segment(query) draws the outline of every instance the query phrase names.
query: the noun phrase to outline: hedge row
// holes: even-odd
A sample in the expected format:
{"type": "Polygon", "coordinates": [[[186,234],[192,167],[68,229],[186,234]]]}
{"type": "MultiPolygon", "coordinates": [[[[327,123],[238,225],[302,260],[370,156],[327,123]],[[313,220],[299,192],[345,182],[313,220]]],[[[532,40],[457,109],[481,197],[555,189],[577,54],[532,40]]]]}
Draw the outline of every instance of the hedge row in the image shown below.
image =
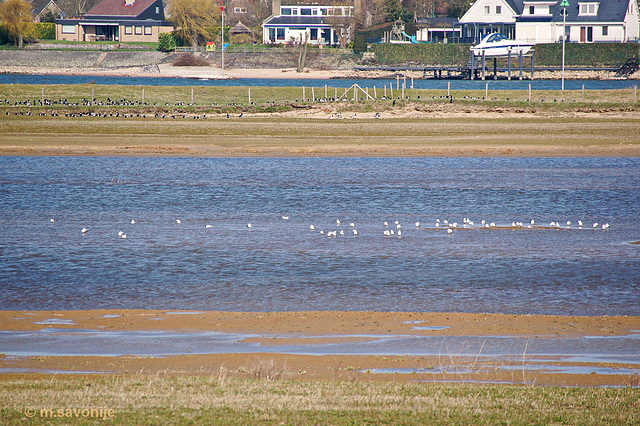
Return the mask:
{"type": "MultiPolygon", "coordinates": [[[[445,44],[421,43],[419,44],[373,44],[370,49],[374,52],[379,64],[388,66],[417,64],[451,66],[463,66],[468,62],[470,44],[445,44]]],[[[622,65],[627,59],[640,54],[640,45],[636,43],[596,43],[588,44],[566,43],[565,66],[592,66],[613,67],[622,65]]],[[[562,57],[562,43],[540,44],[535,46],[535,66],[560,66],[562,57]]]]}

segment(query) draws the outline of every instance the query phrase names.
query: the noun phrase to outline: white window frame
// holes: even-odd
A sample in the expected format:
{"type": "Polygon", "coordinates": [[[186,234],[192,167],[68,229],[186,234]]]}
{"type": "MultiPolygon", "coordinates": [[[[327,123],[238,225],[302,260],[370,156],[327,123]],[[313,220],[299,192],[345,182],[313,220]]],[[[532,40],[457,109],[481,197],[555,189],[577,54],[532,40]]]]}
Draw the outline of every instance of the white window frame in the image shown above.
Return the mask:
{"type": "Polygon", "coordinates": [[[73,25],[63,24],[61,30],[63,34],[75,34],[76,32],[76,25],[73,25]]]}
{"type": "Polygon", "coordinates": [[[144,35],[153,35],[153,30],[152,26],[145,26],[144,29],[144,35]]]}

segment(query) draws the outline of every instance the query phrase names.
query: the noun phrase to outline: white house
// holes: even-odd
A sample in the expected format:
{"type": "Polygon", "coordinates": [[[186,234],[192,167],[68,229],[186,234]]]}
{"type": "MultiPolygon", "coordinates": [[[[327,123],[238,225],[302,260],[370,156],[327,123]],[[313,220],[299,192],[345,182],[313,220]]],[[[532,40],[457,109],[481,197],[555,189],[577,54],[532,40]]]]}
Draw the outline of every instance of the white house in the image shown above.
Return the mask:
{"type": "MultiPolygon", "coordinates": [[[[465,41],[477,43],[485,34],[492,32],[501,32],[513,39],[537,43],[551,43],[563,40],[563,8],[560,0],[477,0],[459,21],[462,28],[462,36],[465,41]]],[[[638,0],[569,0],[569,5],[566,9],[566,33],[567,41],[586,43],[593,42],[626,42],[637,41],[640,36],[640,25],[638,15],[638,0]]]]}
{"type": "Polygon", "coordinates": [[[339,44],[341,40],[348,42],[351,38],[351,19],[354,14],[354,7],[350,5],[343,6],[339,5],[281,5],[279,1],[272,1],[273,9],[273,14],[263,22],[263,43],[268,44],[277,44],[294,43],[307,40],[310,44],[325,44],[330,45],[339,44]]]}

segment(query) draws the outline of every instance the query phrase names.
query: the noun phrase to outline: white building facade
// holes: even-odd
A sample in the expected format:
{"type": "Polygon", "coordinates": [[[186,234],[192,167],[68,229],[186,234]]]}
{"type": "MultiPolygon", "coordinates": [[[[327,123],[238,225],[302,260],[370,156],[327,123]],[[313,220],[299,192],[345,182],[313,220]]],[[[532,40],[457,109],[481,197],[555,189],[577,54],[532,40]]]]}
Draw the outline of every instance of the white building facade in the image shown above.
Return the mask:
{"type": "Polygon", "coordinates": [[[273,5],[280,8],[263,22],[263,44],[292,44],[306,41],[311,44],[330,45],[336,45],[343,41],[348,43],[351,39],[351,22],[354,12],[354,6],[348,6],[298,5],[273,5]]]}
{"type": "MultiPolygon", "coordinates": [[[[563,36],[563,12],[565,8],[560,6],[560,0],[477,0],[460,20],[463,40],[469,42],[476,43],[485,35],[491,32],[501,32],[510,38],[533,43],[551,43],[561,41],[563,36]]],[[[566,9],[566,40],[572,42],[588,43],[595,42],[631,42],[638,41],[640,34],[640,24],[638,16],[638,0],[613,0],[583,1],[569,0],[569,5],[566,9]]]]}

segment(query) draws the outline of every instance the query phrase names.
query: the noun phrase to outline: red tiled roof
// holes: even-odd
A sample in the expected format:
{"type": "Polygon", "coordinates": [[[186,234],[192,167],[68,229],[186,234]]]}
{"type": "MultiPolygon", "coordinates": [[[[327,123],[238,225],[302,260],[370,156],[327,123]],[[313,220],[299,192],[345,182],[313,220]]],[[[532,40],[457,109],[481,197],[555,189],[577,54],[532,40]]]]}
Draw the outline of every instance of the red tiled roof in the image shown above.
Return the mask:
{"type": "Polygon", "coordinates": [[[143,12],[153,4],[157,0],[135,0],[135,3],[131,6],[125,6],[125,0],[103,0],[85,14],[85,17],[90,16],[137,16],[143,12]]]}

